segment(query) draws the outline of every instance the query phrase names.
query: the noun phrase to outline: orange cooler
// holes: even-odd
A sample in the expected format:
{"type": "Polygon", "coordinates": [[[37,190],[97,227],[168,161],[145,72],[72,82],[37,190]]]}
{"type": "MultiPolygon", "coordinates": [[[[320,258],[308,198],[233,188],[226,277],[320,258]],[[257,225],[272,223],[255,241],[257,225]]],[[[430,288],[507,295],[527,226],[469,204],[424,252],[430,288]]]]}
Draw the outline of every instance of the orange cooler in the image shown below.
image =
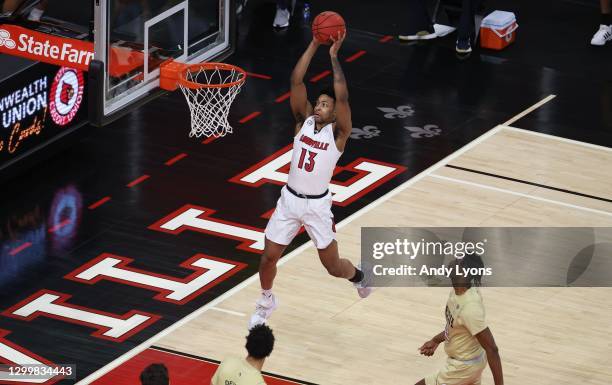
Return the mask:
{"type": "Polygon", "coordinates": [[[480,39],[481,47],[497,50],[502,50],[516,40],[516,31],[518,27],[515,14],[511,12],[501,11],[497,10],[485,17],[482,21],[480,29],[480,39]]]}

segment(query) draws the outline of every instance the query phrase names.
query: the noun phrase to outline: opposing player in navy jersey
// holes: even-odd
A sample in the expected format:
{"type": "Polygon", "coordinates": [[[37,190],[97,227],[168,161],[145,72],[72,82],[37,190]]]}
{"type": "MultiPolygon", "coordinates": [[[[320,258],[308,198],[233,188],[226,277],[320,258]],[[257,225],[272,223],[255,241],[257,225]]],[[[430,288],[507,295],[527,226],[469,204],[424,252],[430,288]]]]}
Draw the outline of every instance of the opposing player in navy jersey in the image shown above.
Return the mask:
{"type": "Polygon", "coordinates": [[[321,92],[316,101],[314,108],[308,100],[304,77],[311,61],[320,44],[314,38],[297,63],[291,75],[290,105],[296,121],[292,158],[287,184],[283,187],[275,210],[265,230],[265,248],[260,260],[259,273],[262,293],[256,304],[256,309],[250,320],[250,326],[264,323],[278,306],[278,302],[272,292],[273,282],[276,275],[276,265],[285,249],[289,245],[303,225],[316,247],[322,264],[332,276],[346,279],[354,284],[360,296],[365,299],[372,291],[364,278],[364,273],[348,260],[340,257],[336,240],[332,209],[332,197],[329,191],[329,184],[338,160],[343,153],[352,129],[351,112],[348,100],[348,90],[346,80],[337,55],[346,35],[339,34],[333,41],[329,50],[333,72],[333,90],[325,90],[321,92]]]}

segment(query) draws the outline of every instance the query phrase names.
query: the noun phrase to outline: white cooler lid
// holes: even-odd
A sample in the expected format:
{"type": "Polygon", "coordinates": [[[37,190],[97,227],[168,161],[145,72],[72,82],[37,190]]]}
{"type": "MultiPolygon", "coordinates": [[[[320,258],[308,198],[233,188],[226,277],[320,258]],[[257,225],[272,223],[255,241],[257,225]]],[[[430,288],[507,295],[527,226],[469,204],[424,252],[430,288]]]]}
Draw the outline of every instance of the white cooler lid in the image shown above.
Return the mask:
{"type": "Polygon", "coordinates": [[[484,27],[496,29],[503,29],[509,26],[516,21],[516,17],[514,13],[505,11],[496,10],[485,17],[482,21],[481,26],[484,27]]]}

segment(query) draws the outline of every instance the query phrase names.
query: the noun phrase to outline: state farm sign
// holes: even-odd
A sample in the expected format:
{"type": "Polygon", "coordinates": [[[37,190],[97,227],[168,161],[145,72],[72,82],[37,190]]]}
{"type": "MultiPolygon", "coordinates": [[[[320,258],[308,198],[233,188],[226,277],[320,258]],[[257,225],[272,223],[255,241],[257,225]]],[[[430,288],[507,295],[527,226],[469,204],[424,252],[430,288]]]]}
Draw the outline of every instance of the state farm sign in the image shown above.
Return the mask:
{"type": "Polygon", "coordinates": [[[65,38],[33,31],[16,25],[0,25],[0,52],[47,63],[70,67],[86,71],[90,62],[94,56],[94,48],[93,43],[69,38],[65,38]]]}

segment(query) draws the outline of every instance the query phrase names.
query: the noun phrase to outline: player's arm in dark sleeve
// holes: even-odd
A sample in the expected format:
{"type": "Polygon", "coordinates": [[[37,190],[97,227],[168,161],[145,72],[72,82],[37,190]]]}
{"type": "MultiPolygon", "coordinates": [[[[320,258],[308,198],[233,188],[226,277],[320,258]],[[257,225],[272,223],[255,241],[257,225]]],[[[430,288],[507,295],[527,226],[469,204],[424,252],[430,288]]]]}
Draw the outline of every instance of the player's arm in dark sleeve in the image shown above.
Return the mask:
{"type": "Polygon", "coordinates": [[[335,104],[336,114],[336,143],[337,147],[340,151],[344,151],[345,145],[352,131],[352,124],[351,111],[349,103],[348,90],[347,83],[344,74],[337,56],[337,54],[345,38],[345,33],[335,38],[332,37],[333,43],[330,49],[330,54],[333,71],[333,81],[334,91],[336,98],[335,104]]]}
{"type": "Polygon", "coordinates": [[[490,368],[493,375],[495,385],[503,385],[503,377],[502,366],[498,348],[496,344],[493,335],[488,327],[483,330],[475,335],[479,342],[486,352],[487,357],[490,368]]]}
{"type": "Polygon", "coordinates": [[[290,94],[290,103],[292,112],[296,121],[296,135],[307,116],[312,115],[312,106],[308,100],[306,88],[304,82],[304,77],[312,59],[319,45],[319,44],[314,38],[298,61],[292,72],[290,80],[291,85],[290,94]]]}

